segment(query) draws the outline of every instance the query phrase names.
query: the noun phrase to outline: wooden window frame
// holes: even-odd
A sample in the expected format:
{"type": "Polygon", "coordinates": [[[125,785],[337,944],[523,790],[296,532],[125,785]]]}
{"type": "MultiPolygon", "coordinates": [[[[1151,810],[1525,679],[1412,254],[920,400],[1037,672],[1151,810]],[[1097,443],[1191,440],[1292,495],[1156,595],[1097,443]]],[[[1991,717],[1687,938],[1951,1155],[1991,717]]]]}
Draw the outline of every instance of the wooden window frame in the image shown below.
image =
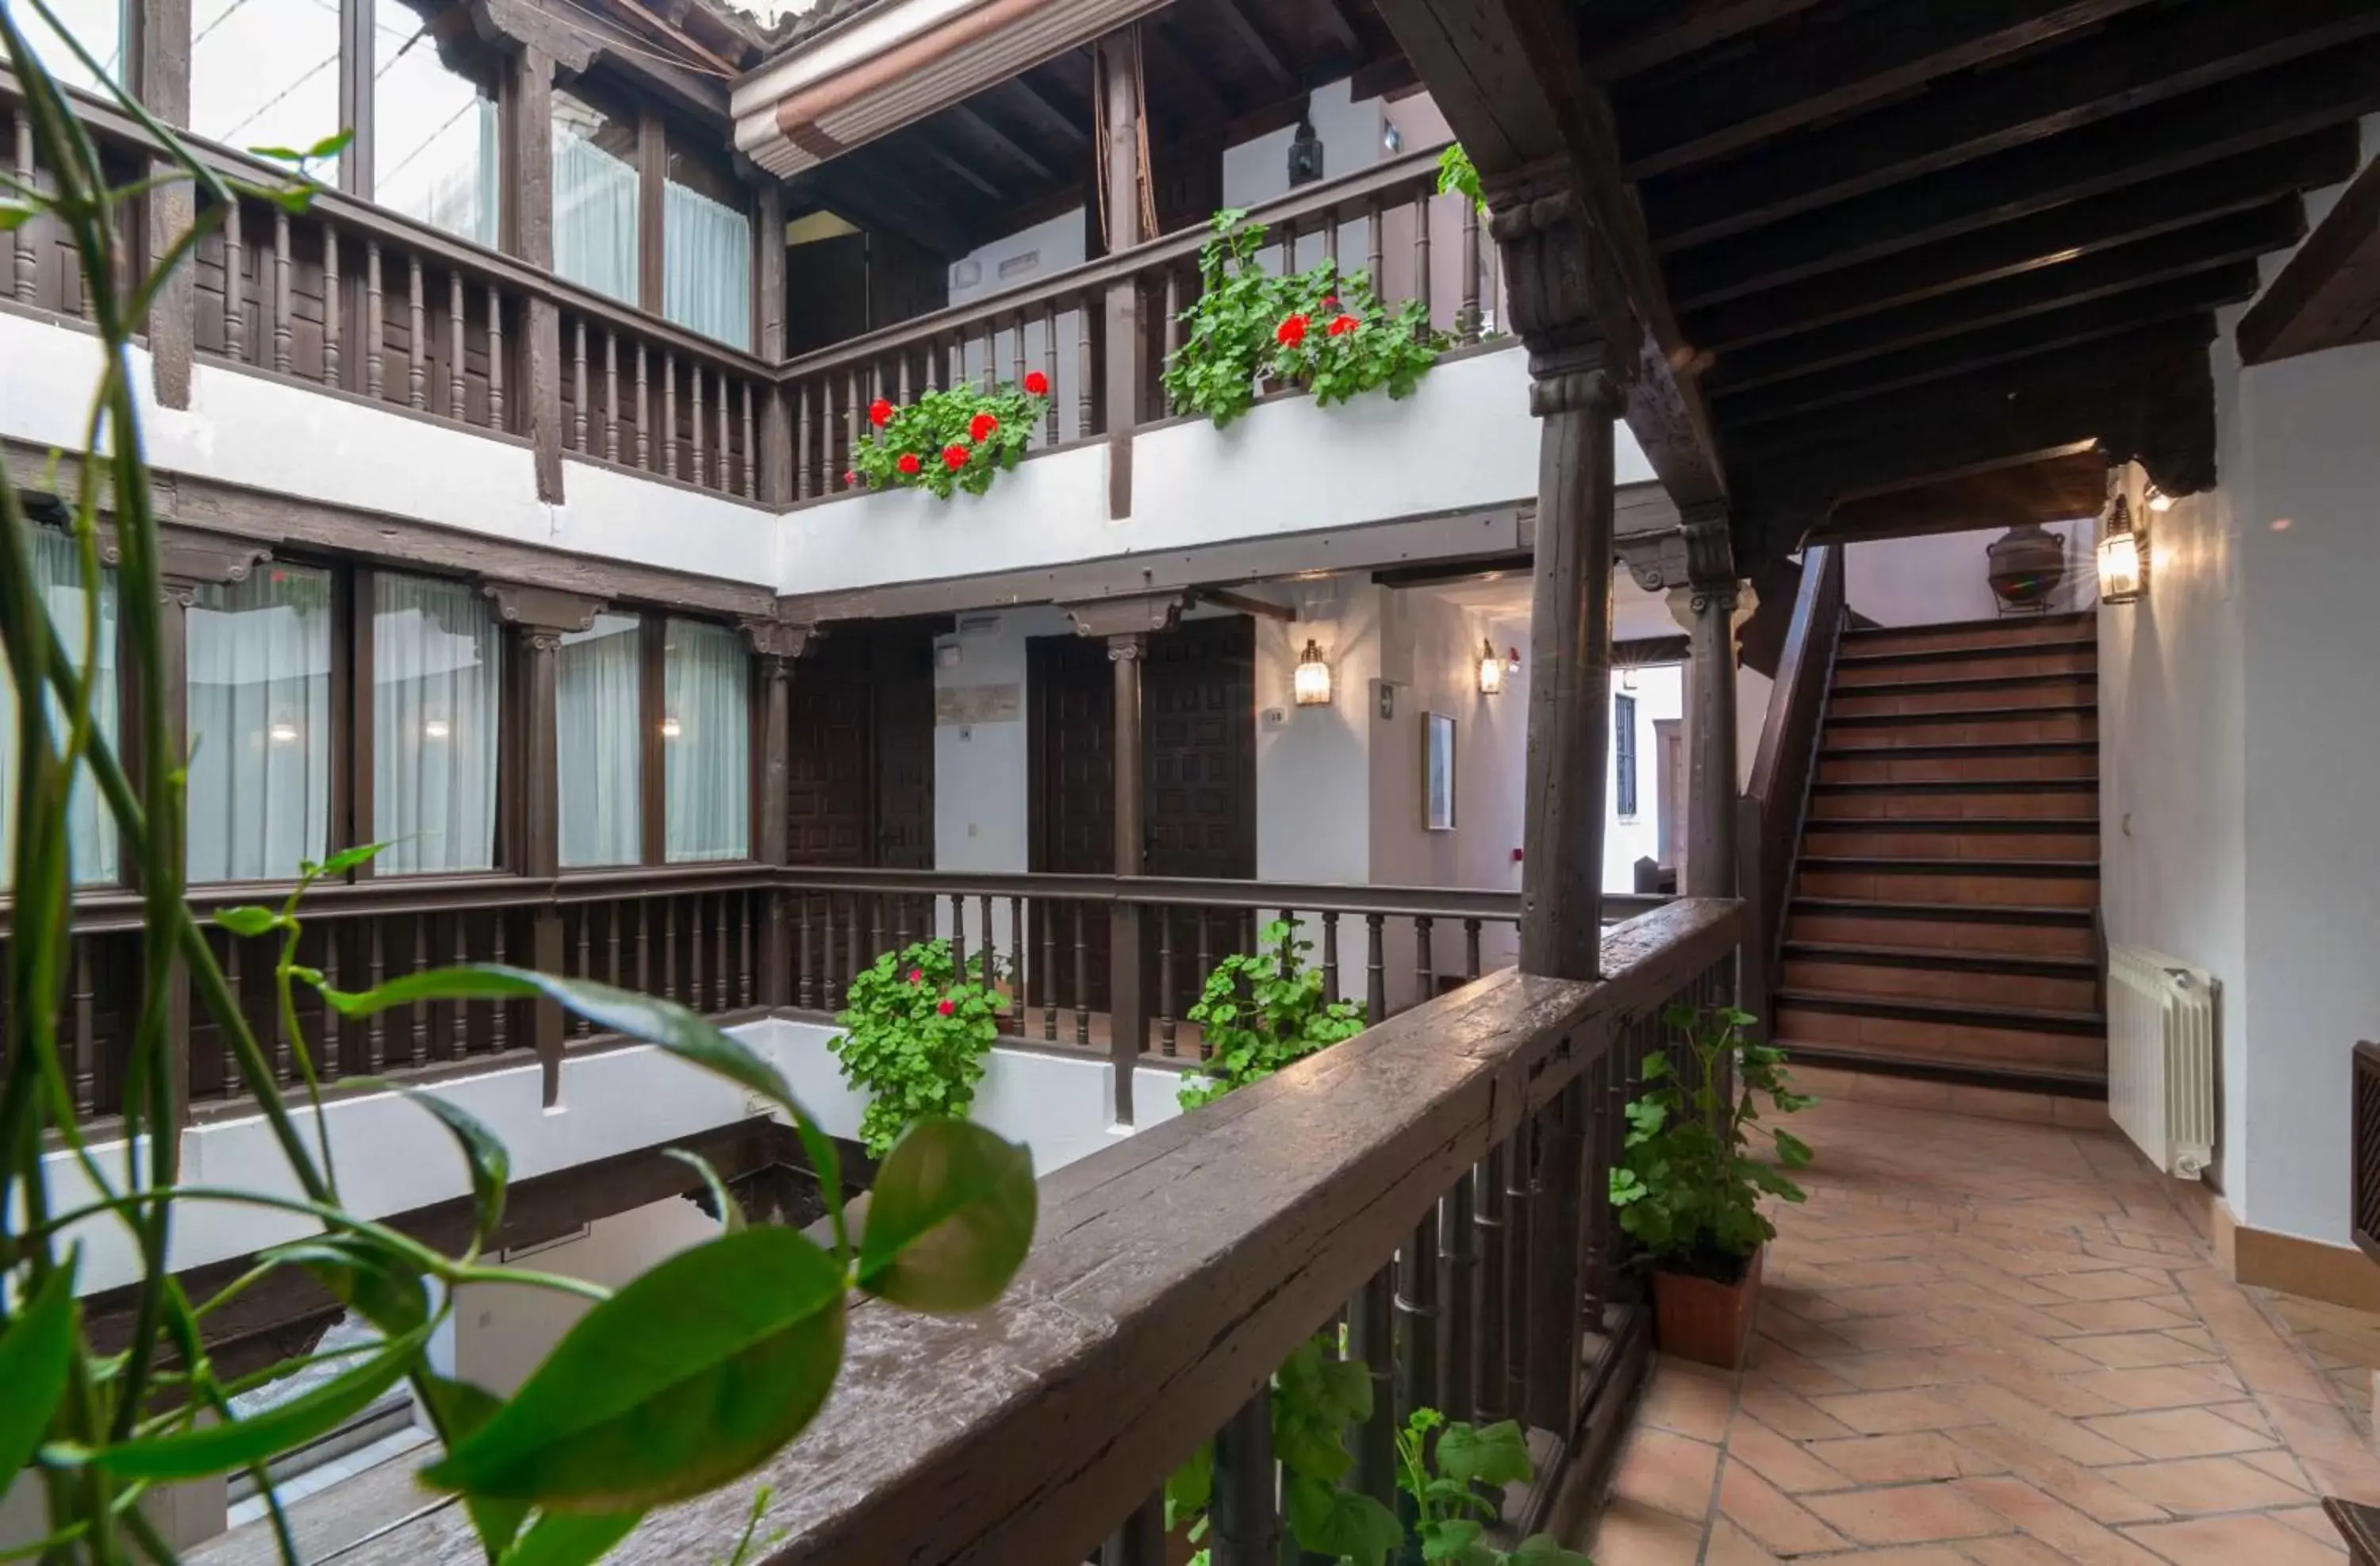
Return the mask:
{"type": "Polygon", "coordinates": [[[1633,694],[1622,692],[1613,694],[1612,752],[1614,759],[1614,815],[1622,819],[1633,819],[1639,813],[1638,759],[1635,735],[1637,699],[1633,694]]]}

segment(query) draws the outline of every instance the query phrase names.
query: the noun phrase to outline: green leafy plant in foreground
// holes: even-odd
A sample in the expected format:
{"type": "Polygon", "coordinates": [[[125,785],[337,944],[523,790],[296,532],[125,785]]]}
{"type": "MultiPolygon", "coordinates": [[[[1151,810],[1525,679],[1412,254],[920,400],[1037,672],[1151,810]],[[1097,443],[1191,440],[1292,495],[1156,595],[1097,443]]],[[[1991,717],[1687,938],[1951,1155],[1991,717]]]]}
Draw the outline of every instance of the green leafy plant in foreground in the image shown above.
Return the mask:
{"type": "Polygon", "coordinates": [[[1267,231],[1239,209],[1217,213],[1212,236],[1201,250],[1199,296],[1179,314],[1182,345],[1168,356],[1162,382],[1173,411],[1204,415],[1221,427],[1248,412],[1262,383],[1305,387],[1325,406],[1384,387],[1392,397],[1407,397],[1444,349],[1447,338],[1430,328],[1424,305],[1416,299],[1392,310],[1384,307],[1367,273],[1344,273],[1329,261],[1291,276],[1267,273],[1260,259],[1267,231]]]}
{"type": "MultiPolygon", "coordinates": [[[[76,252],[101,356],[79,456],[55,486],[83,566],[81,613],[56,615],[33,568],[27,498],[0,464],[0,649],[13,689],[12,921],[0,1003],[0,1486],[38,1486],[44,1535],[18,1556],[121,1566],[176,1559],[140,1502],[154,1486],[245,1472],[257,1483],[285,1566],[301,1560],[268,1463],[336,1429],[402,1382],[411,1384],[444,1448],[422,1479],[460,1499],[490,1562],[575,1566],[600,1559],[652,1507],[715,1489],[755,1469],[808,1426],[826,1399],[840,1366],[851,1289],[928,1313],[971,1311],[997,1297],[1029,1245],[1037,1201],[1028,1153],[959,1120],[919,1121],[882,1159],[862,1236],[845,1224],[835,1150],[771,1063],[682,1006],[604,986],[486,964],[424,972],[348,994],[298,962],[301,898],[317,880],[347,874],[378,850],[359,845],[310,867],[280,906],[228,909],[218,921],[237,939],[273,942],[278,1034],[314,1112],[310,1135],[183,892],[186,756],[169,722],[161,548],[130,349],[159,291],[244,198],[302,212],[313,195],[306,170],[345,144],[335,137],[293,157],[286,180],[232,180],[192,154],[128,92],[115,97],[155,149],[142,176],[118,187],[21,30],[14,0],[0,0],[0,30],[45,179],[39,188],[0,173],[0,231],[43,216],[76,252]],[[831,1205],[832,1244],[743,1222],[717,1173],[688,1154],[719,1200],[724,1230],[616,1290],[481,1259],[503,1218],[510,1159],[490,1129],[447,1099],[397,1086],[450,1136],[468,1172],[474,1219],[469,1243],[452,1256],[344,1206],[296,994],[311,988],[346,1017],[420,1002],[548,1002],[732,1083],[795,1125],[831,1205]],[[75,933],[68,858],[70,792],[87,776],[104,802],[141,901],[140,961],[121,1002],[136,1019],[122,1060],[115,1147],[86,1141],[57,1028],[75,933]],[[286,1168],[270,1189],[184,1180],[176,1083],[177,964],[286,1168]],[[577,1295],[592,1305],[510,1399],[437,1373],[427,1353],[459,1285],[499,1282],[577,1295]],[[209,1353],[206,1318],[267,1277],[304,1271],[376,1334],[364,1345],[305,1354],[251,1377],[226,1376],[209,1353]],[[177,1221],[196,1204],[303,1218],[315,1232],[269,1249],[220,1292],[194,1296],[170,1266],[177,1221]],[[102,504],[112,514],[130,753],[148,761],[130,768],[94,719],[102,504]],[[130,1321],[102,1353],[80,1312],[87,1240],[116,1240],[134,1256],[130,1321]],[[196,217],[144,273],[120,245],[115,214],[173,182],[196,188],[196,217]],[[303,1368],[330,1374],[278,1403],[241,1413],[235,1397],[303,1368]]],[[[109,76],[41,0],[26,0],[98,79],[109,76]]]]}
{"type": "Polygon", "coordinates": [[[868,1096],[859,1137],[872,1155],[882,1157],[909,1125],[928,1117],[966,1118],[1008,1002],[984,982],[988,958],[978,953],[960,974],[949,941],[936,939],[882,956],[853,979],[835,1023],[845,1031],[829,1043],[846,1083],[868,1096]]]}
{"type": "Polygon", "coordinates": [[[1415,1535],[1423,1561],[1458,1566],[1593,1566],[1588,1557],[1562,1547],[1550,1534],[1533,1535],[1509,1552],[1491,1542],[1488,1528],[1501,1514],[1500,1495],[1505,1486],[1530,1483],[1536,1475],[1521,1426],[1511,1419],[1484,1426],[1447,1421],[1438,1409],[1415,1410],[1397,1438],[1400,1487],[1414,1504],[1415,1535]]]}
{"type": "Polygon", "coordinates": [[[1185,1014],[1201,1026],[1208,1057],[1200,1064],[1200,1076],[1185,1076],[1176,1098],[1182,1110],[1196,1109],[1362,1031],[1364,1024],[1355,1004],[1326,1000],[1324,972],[1303,962],[1312,944],[1297,938],[1293,924],[1276,919],[1259,931],[1257,953],[1227,955],[1208,977],[1199,1000],[1185,1014]]]}
{"type": "Polygon", "coordinates": [[[1609,1194],[1624,1231],[1642,1244],[1650,1259],[1671,1269],[1731,1282],[1742,1276],[1749,1258],[1777,1230],[1760,1206],[1764,1196],[1799,1203],[1805,1195],[1784,1171],[1805,1167],[1813,1157],[1807,1145],[1781,1127],[1771,1128],[1775,1164],[1753,1156],[1750,1137],[1764,1101],[1781,1114],[1807,1108],[1816,1100],[1793,1091],[1784,1071],[1786,1054],[1776,1047],[1745,1040],[1742,1030],[1757,1019],[1731,1007],[1705,1012],[1680,1005],[1664,1014],[1684,1048],[1682,1061],[1668,1050],[1650,1053],[1641,1070],[1647,1090],[1625,1108],[1630,1128],[1609,1178],[1609,1194]],[[1730,1064],[1739,1086],[1730,1093],[1728,1082],[1730,1064]]]}

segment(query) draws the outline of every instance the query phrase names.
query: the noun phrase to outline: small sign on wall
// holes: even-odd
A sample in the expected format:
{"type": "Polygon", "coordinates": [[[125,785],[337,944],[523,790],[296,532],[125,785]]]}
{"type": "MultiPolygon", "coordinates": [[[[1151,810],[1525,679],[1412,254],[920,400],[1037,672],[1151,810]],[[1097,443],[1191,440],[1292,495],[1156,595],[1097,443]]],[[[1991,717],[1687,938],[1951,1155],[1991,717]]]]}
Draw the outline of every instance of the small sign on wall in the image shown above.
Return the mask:
{"type": "Polygon", "coordinates": [[[980,723],[1019,722],[1022,711],[1022,687],[1015,683],[938,687],[935,692],[936,725],[967,727],[980,723]]]}
{"type": "Polygon", "coordinates": [[[1383,681],[1378,683],[1378,716],[1384,722],[1393,721],[1395,713],[1395,686],[1390,682],[1383,681]]]}

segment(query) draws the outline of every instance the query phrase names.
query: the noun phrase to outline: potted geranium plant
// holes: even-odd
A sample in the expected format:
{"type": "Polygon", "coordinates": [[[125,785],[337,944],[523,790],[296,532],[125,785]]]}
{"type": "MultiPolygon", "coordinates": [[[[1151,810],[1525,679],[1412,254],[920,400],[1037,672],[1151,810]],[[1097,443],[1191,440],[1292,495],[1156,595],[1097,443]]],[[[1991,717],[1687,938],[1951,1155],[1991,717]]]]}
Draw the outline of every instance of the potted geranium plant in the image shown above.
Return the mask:
{"type": "Polygon", "coordinates": [[[1794,1092],[1783,1072],[1784,1051],[1746,1038],[1742,1030],[1756,1019],[1738,1010],[1675,1007],[1665,1017],[1681,1037],[1682,1051],[1654,1051],[1641,1068],[1646,1091],[1626,1108],[1630,1126],[1620,1159],[1609,1172],[1609,1195],[1624,1231],[1641,1244],[1652,1270],[1657,1341],[1665,1352],[1729,1369],[1739,1366],[1756,1303],[1764,1247],[1777,1229],[1761,1206],[1765,1196],[1800,1203],[1805,1195],[1784,1172],[1810,1163],[1810,1147],[1781,1127],[1769,1128],[1776,1162],[1754,1156],[1751,1138],[1764,1102],[1781,1113],[1800,1111],[1816,1100],[1794,1092]]]}
{"type": "Polygon", "coordinates": [[[884,1158],[911,1124],[929,1118],[966,1119],[1007,1003],[988,980],[986,955],[971,955],[962,972],[947,940],[933,940],[884,954],[853,978],[837,1024],[844,1031],[828,1044],[847,1084],[868,1097],[858,1136],[872,1157],[884,1158]]]}

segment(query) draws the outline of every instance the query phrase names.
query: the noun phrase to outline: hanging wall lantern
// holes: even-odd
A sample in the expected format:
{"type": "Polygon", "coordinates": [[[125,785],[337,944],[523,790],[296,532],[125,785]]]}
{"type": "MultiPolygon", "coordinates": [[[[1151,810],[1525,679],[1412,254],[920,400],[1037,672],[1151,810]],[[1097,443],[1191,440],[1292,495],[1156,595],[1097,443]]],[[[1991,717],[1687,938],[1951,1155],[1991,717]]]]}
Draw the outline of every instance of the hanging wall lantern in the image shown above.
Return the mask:
{"type": "Polygon", "coordinates": [[[1506,671],[1504,662],[1488,640],[1484,639],[1477,667],[1477,687],[1482,696],[1493,696],[1500,693],[1506,671]]]}
{"type": "Polygon", "coordinates": [[[2113,502],[2107,517],[2104,534],[2097,550],[2097,574],[2101,602],[2108,604],[2131,603],[2139,598],[2144,588],[2143,556],[2140,538],[2133,530],[2127,498],[2119,494],[2113,502]]]}
{"type": "Polygon", "coordinates": [[[1317,641],[1309,638],[1293,674],[1293,699],[1298,706],[1330,705],[1332,698],[1331,667],[1324,661],[1317,641]]]}

